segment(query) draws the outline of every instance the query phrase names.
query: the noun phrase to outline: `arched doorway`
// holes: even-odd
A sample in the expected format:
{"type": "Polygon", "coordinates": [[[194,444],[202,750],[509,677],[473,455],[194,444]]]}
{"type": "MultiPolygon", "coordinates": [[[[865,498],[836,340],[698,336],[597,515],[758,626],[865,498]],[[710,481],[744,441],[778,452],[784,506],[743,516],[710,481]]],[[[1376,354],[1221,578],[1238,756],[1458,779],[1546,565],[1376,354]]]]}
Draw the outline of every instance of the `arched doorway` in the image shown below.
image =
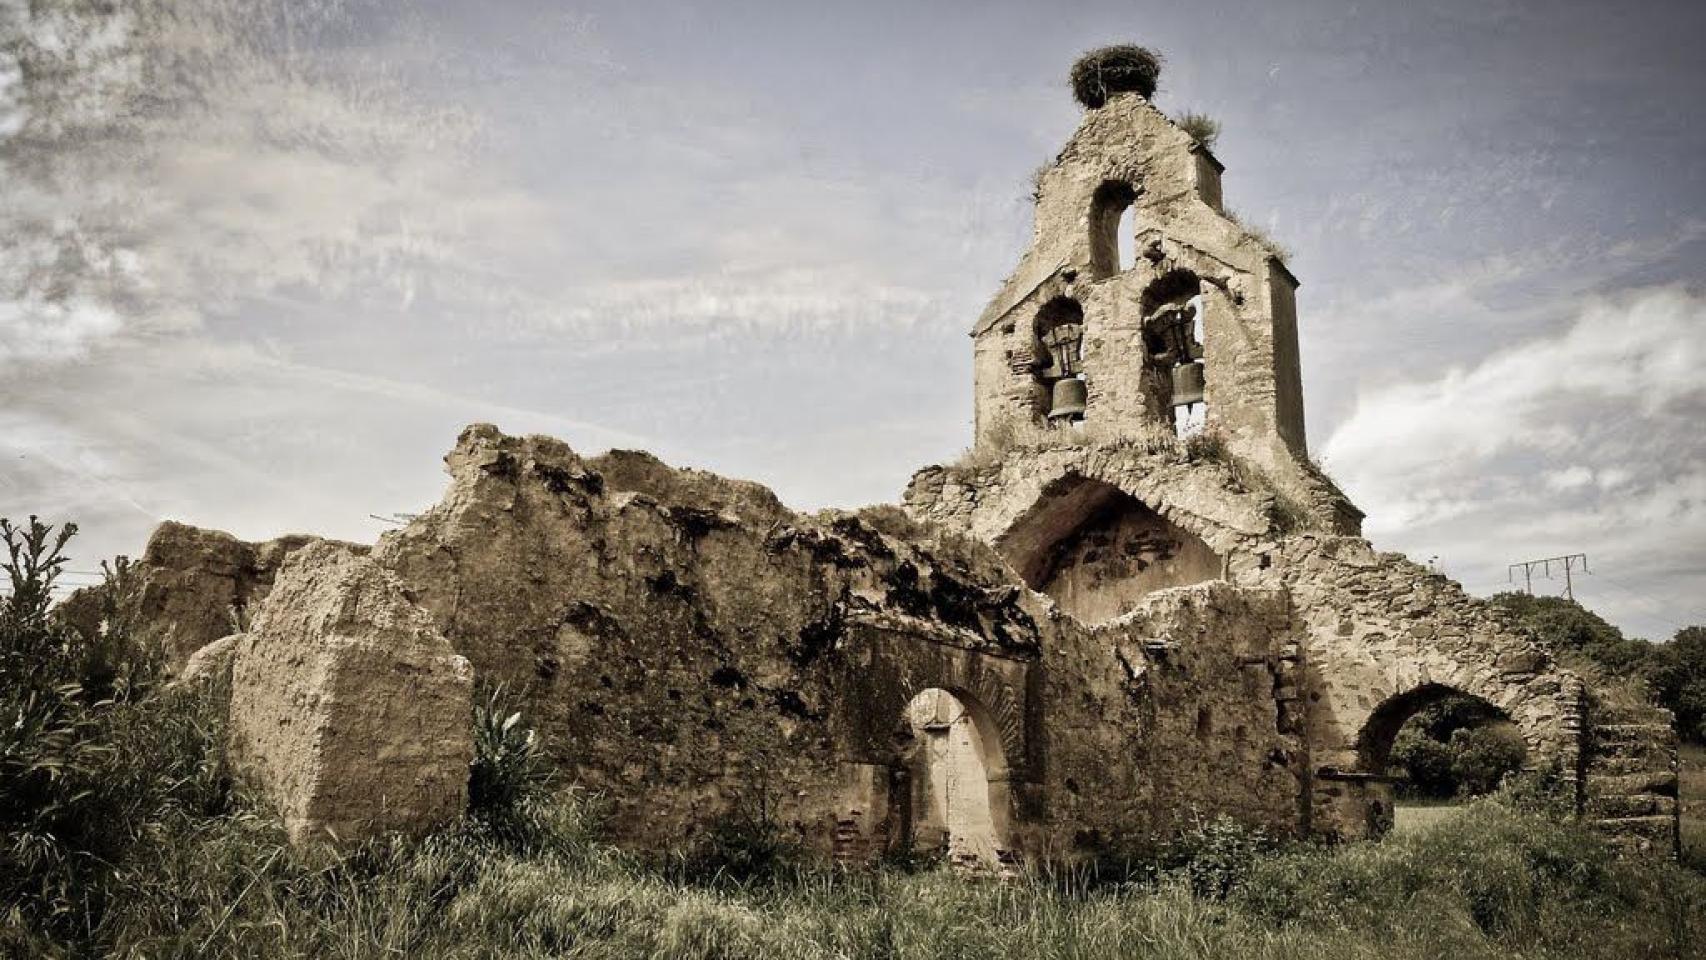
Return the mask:
{"type": "Polygon", "coordinates": [[[1446,684],[1426,683],[1388,698],[1371,713],[1356,742],[1359,768],[1370,776],[1367,836],[1379,836],[1395,828],[1436,822],[1457,804],[1497,788],[1504,776],[1522,769],[1527,761],[1527,747],[1522,735],[1505,710],[1484,699],[1446,684]]]}
{"type": "Polygon", "coordinates": [[[1013,859],[1007,835],[1010,800],[1007,789],[1007,770],[998,733],[984,710],[971,697],[939,688],[921,690],[906,706],[897,735],[909,785],[904,836],[913,854],[940,857],[960,866],[994,868],[1013,859]]]}

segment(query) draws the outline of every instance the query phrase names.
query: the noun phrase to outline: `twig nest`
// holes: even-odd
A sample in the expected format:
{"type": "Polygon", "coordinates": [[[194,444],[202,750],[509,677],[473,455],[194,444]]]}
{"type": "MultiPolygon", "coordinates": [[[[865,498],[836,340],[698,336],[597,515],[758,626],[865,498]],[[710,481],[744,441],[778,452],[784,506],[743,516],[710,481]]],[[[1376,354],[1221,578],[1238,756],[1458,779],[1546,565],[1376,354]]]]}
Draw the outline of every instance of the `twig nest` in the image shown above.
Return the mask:
{"type": "Polygon", "coordinates": [[[1160,55],[1144,47],[1131,44],[1123,44],[1104,47],[1087,52],[1072,65],[1070,81],[1075,98],[1084,106],[1092,109],[1102,107],[1113,94],[1134,92],[1151,99],[1156,89],[1162,63],[1160,55]]]}

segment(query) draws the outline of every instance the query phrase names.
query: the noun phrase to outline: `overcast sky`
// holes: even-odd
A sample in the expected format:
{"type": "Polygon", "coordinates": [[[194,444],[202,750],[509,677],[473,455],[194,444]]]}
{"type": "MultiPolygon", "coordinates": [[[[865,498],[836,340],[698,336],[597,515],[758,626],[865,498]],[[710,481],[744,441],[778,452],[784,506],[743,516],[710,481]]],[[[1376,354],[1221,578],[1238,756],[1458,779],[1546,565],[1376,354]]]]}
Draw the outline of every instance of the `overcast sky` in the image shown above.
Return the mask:
{"type": "Polygon", "coordinates": [[[120,0],[113,15],[94,0],[0,0],[0,515],[78,520],[78,569],[141,546],[154,523],[172,517],[258,539],[299,530],[370,541],[383,527],[367,515],[423,509],[444,486],[439,459],[466,422],[556,434],[587,453],[617,444],[769,484],[800,509],[893,501],[917,466],[954,457],[970,441],[970,326],[1029,238],[1028,174],[1069,136],[1080,116],[1063,83],[1071,58],[1095,44],[1138,40],[1167,55],[1158,104],[1219,118],[1228,203],[1295,251],[1311,446],[1365,509],[1375,544],[1436,562],[1478,594],[1505,588],[1509,561],[1581,551],[1591,560],[1577,596],[1635,634],[1659,639],[1706,615],[1706,60],[1706,5],[1697,0],[1366,2],[847,3],[486,0],[120,0]]]}

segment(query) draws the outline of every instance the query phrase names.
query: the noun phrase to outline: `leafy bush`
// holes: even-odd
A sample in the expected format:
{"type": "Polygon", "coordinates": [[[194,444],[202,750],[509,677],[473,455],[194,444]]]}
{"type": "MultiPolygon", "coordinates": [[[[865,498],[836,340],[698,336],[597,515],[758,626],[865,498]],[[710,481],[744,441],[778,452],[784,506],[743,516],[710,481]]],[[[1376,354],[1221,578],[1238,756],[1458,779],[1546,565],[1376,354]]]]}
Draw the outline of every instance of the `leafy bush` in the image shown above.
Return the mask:
{"type": "Polygon", "coordinates": [[[1277,849],[1277,841],[1259,829],[1246,826],[1228,817],[1221,816],[1197,825],[1164,848],[1162,864],[1165,872],[1181,877],[1196,896],[1215,900],[1222,899],[1247,880],[1257,863],[1277,849]]]}
{"type": "Polygon", "coordinates": [[[1453,773],[1453,752],[1448,744],[1429,735],[1421,725],[1406,724],[1395,739],[1390,758],[1392,765],[1400,770],[1405,779],[1401,792],[1403,796],[1435,799],[1448,799],[1456,794],[1458,785],[1453,773]]]}
{"type": "Polygon", "coordinates": [[[1576,812],[1575,784],[1564,777],[1564,770],[1557,759],[1553,758],[1551,762],[1538,768],[1518,770],[1504,775],[1497,789],[1488,796],[1501,806],[1523,814],[1537,816],[1560,822],[1573,818],[1576,812]]]}
{"type": "Polygon", "coordinates": [[[1692,626],[1678,631],[1669,644],[1652,645],[1647,660],[1642,666],[1641,671],[1659,703],[1673,713],[1678,734],[1693,743],[1706,743],[1706,627],[1692,626]]]}
{"type": "MultiPolygon", "coordinates": [[[[77,627],[54,615],[50,601],[75,524],[54,529],[33,517],[22,528],[0,518],[0,539],[8,555],[0,564],[10,582],[10,593],[0,604],[0,752],[0,899],[12,905],[19,920],[37,924],[46,935],[94,928],[117,889],[115,868],[144,837],[153,819],[169,808],[205,817],[225,813],[232,799],[222,751],[222,713],[217,690],[162,690],[159,651],[136,641],[122,620],[111,616],[77,627]]],[[[127,566],[119,564],[102,588],[115,606],[129,587],[127,566]]]]}
{"type": "Polygon", "coordinates": [[[555,776],[536,732],[523,724],[521,711],[511,709],[503,684],[491,688],[474,704],[473,719],[474,758],[470,766],[469,814],[495,832],[497,836],[523,847],[536,843],[542,834],[541,817],[555,776]]]}
{"type": "Polygon", "coordinates": [[[1578,824],[1513,811],[1485,799],[1431,829],[1329,852],[1304,848],[1261,861],[1231,899],[1239,909],[1289,927],[1383,931],[1394,948],[1413,937],[1432,941],[1432,955],[1598,957],[1688,956],[1706,933],[1706,919],[1696,908],[1706,894],[1706,883],[1671,864],[1619,858],[1605,841],[1578,824]]]}
{"type": "Polygon", "coordinates": [[[807,860],[803,847],[783,834],[766,809],[740,812],[716,820],[683,854],[670,858],[665,866],[667,875],[680,882],[696,885],[747,887],[773,884],[795,875],[805,867],[807,860]]]}
{"type": "Polygon", "coordinates": [[[1394,740],[1388,763],[1394,772],[1406,778],[1399,791],[1402,797],[1443,800],[1459,796],[1480,796],[1495,790],[1506,776],[1520,770],[1526,758],[1526,745],[1517,730],[1492,706],[1474,697],[1450,696],[1419,710],[1405,723],[1394,740]]]}
{"type": "Polygon", "coordinates": [[[1459,791],[1472,796],[1484,795],[1496,789],[1505,777],[1521,768],[1526,756],[1526,746],[1520,734],[1510,724],[1489,724],[1481,726],[1462,727],[1453,732],[1449,743],[1451,772],[1459,791]]]}
{"type": "Polygon", "coordinates": [[[1126,92],[1135,92],[1146,98],[1152,98],[1156,89],[1162,65],[1161,55],[1141,46],[1126,44],[1103,47],[1089,51],[1078,58],[1071,67],[1070,82],[1075,98],[1086,108],[1094,109],[1103,106],[1111,95],[1126,92]]]}

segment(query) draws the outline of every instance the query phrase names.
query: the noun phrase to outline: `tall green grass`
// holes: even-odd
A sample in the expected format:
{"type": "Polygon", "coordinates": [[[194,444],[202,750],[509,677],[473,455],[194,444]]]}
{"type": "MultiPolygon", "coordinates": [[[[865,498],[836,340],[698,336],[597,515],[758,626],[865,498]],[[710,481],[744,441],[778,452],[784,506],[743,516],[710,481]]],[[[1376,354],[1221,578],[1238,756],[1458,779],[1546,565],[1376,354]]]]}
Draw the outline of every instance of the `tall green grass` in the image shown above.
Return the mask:
{"type": "MultiPolygon", "coordinates": [[[[1697,957],[1706,941],[1706,879],[1673,864],[1618,860],[1600,840],[1580,829],[1482,801],[1437,827],[1378,843],[1328,847],[1223,846],[1206,885],[1186,862],[1141,879],[1112,882],[1066,872],[1005,881],[960,877],[944,869],[847,871],[791,865],[760,882],[692,881],[599,844],[586,802],[568,793],[549,805],[525,850],[475,819],[426,839],[377,841],[340,857],[292,851],[269,820],[249,814],[201,818],[177,809],[162,818],[123,869],[100,926],[70,945],[97,954],[130,957],[319,957],[842,958],[1260,958],[1481,958],[1697,957]]],[[[23,955],[51,955],[55,944],[16,928],[9,943],[23,955]]]]}

